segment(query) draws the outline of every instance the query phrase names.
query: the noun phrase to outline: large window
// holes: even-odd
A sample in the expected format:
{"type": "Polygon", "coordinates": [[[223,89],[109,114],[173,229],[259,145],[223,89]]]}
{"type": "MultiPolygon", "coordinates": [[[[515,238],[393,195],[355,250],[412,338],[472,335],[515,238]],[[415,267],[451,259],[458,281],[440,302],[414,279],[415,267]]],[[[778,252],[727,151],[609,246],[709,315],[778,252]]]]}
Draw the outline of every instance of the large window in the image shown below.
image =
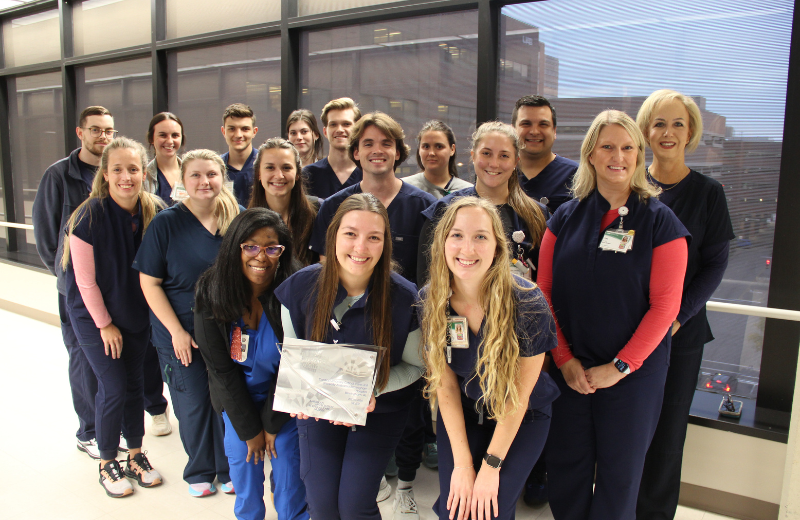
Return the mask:
{"type": "Polygon", "coordinates": [[[15,67],[57,60],[61,58],[61,44],[59,22],[59,11],[54,9],[22,17],[3,21],[2,29],[3,35],[3,51],[5,67],[15,67]]]}
{"type": "Polygon", "coordinates": [[[281,2],[277,0],[233,2],[221,2],[217,0],[166,0],[166,38],[174,38],[275,21],[281,19],[281,2]]]}
{"type": "MultiPolygon", "coordinates": [[[[694,97],[703,113],[704,133],[699,149],[687,157],[688,166],[719,181],[725,188],[735,234],[727,273],[712,300],[766,307],[776,211],[793,3],[758,1],[735,5],[717,0],[700,4],[683,0],[660,6],[657,14],[648,6],[621,0],[605,0],[589,4],[575,0],[553,0],[506,7],[502,11],[498,112],[508,120],[515,100],[523,94],[538,93],[550,98],[558,110],[558,126],[554,152],[578,160],[581,141],[593,117],[601,110],[614,107],[635,117],[646,96],[660,88],[672,88],[694,97]]],[[[699,386],[701,390],[712,375],[719,372],[739,378],[734,393],[747,397],[756,397],[765,319],[711,312],[708,317],[716,339],[706,346],[699,386]]]]}
{"type": "Polygon", "coordinates": [[[151,0],[84,0],[73,3],[74,54],[78,56],[150,43],[151,37],[151,0]]]}
{"type": "MultiPolygon", "coordinates": [[[[474,130],[476,113],[477,41],[477,11],[456,13],[395,20],[309,32],[305,34],[301,43],[303,60],[301,106],[310,109],[319,117],[322,107],[330,100],[344,96],[354,98],[364,113],[374,110],[386,112],[403,126],[409,145],[415,150],[415,137],[426,120],[439,119],[452,126],[457,138],[458,160],[462,177],[468,178],[469,137],[474,130]]],[[[406,176],[418,172],[414,152],[397,171],[398,176],[406,176]]]]}

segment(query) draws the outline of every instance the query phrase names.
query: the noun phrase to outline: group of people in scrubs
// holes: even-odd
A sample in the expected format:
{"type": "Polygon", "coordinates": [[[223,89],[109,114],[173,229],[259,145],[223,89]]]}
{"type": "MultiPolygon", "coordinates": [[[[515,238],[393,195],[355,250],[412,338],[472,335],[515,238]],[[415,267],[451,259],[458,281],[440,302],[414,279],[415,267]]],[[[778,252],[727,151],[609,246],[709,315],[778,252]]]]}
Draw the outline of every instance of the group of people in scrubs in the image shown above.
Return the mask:
{"type": "Polygon", "coordinates": [[[674,517],[680,482],[680,461],[690,404],[704,344],[712,339],[704,306],[723,277],[732,230],[722,186],[686,166],[685,154],[695,149],[702,135],[702,116],[692,98],[664,89],[648,97],[636,119],[616,110],[601,111],[590,125],[577,163],[551,153],[556,127],[555,109],[541,96],[525,96],[516,105],[512,125],[492,121],[478,126],[470,144],[475,185],[458,177],[454,132],[440,120],[426,123],[417,137],[418,174],[401,180],[394,173],[411,153],[401,126],[386,113],[362,114],[351,98],[332,100],[322,111],[322,135],[313,112],[297,109],[286,122],[287,140],[275,136],[254,149],[253,171],[246,202],[230,189],[226,161],[210,149],[177,153],[184,141],[182,122],[171,112],[155,115],[147,134],[157,153],[149,163],[143,145],[121,136],[105,145],[90,196],[69,219],[61,262],[67,276],[66,305],[81,346],[97,377],[97,436],[100,453],[100,483],[111,497],[131,495],[130,477],[142,487],[158,486],[163,478],[142,452],[143,358],[149,340],[156,348],[189,461],[183,475],[192,496],[208,496],[220,489],[236,494],[235,515],[242,519],[264,519],[267,482],[280,520],[381,518],[376,499],[387,498],[386,467],[395,459],[400,469],[393,518],[419,519],[412,488],[434,409],[440,487],[433,513],[441,519],[513,519],[518,498],[546,472],[546,498],[556,519],[653,519],[674,517]],[[364,427],[272,410],[283,338],[376,345],[385,348],[364,427]],[[129,449],[124,471],[116,458],[120,431],[129,449]],[[330,142],[328,157],[322,157],[322,136],[330,142]],[[644,161],[648,146],[654,156],[649,168],[644,161]]]}

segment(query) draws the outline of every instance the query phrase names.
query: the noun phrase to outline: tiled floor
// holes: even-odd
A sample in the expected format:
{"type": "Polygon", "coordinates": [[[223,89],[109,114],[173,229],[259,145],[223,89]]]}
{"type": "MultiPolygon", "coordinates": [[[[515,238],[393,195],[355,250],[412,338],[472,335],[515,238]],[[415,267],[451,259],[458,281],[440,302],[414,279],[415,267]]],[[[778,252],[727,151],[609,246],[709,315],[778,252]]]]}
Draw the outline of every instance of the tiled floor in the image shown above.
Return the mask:
{"type": "MultiPolygon", "coordinates": [[[[106,496],[98,483],[97,464],[76,449],[74,433],[77,426],[67,381],[67,358],[59,329],[4,311],[0,311],[0,347],[4,353],[0,373],[0,393],[3,397],[5,418],[0,434],[0,516],[4,519],[46,520],[144,518],[151,520],[207,520],[234,519],[233,511],[234,497],[222,494],[200,499],[190,497],[181,476],[187,459],[180,442],[176,419],[172,419],[175,432],[165,437],[145,436],[144,445],[150,460],[165,478],[165,485],[152,489],[136,488],[134,495],[123,499],[112,499],[106,496]]],[[[431,508],[438,491],[436,471],[420,468],[415,489],[422,519],[433,520],[431,508]]],[[[548,507],[533,509],[520,502],[516,517],[525,520],[544,520],[553,518],[548,507]]],[[[680,520],[718,520],[726,518],[715,514],[681,507],[676,518],[680,520]]],[[[381,503],[381,513],[387,520],[392,517],[392,499],[381,503]]],[[[276,519],[276,513],[268,506],[267,519],[276,519]]]]}

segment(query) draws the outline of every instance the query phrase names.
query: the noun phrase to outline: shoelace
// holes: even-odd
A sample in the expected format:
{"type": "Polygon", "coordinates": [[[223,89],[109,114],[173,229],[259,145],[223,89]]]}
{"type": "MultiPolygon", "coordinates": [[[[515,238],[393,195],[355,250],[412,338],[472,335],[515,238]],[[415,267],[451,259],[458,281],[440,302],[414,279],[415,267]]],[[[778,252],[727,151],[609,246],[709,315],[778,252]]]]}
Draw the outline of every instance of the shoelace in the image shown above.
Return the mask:
{"type": "Polygon", "coordinates": [[[410,513],[417,513],[417,505],[415,500],[412,496],[410,492],[402,492],[405,490],[398,490],[399,508],[401,512],[410,513]]]}
{"type": "Polygon", "coordinates": [[[129,465],[132,465],[132,463],[136,463],[143,471],[148,472],[153,469],[147,458],[145,453],[141,453],[136,455],[131,459],[129,459],[129,465]],[[142,456],[137,460],[138,455],[142,456]]]}
{"type": "Polygon", "coordinates": [[[122,470],[120,464],[118,460],[113,460],[106,465],[101,468],[101,472],[106,471],[109,475],[112,481],[117,481],[122,479],[122,470]],[[111,469],[106,469],[108,465],[111,469]]]}

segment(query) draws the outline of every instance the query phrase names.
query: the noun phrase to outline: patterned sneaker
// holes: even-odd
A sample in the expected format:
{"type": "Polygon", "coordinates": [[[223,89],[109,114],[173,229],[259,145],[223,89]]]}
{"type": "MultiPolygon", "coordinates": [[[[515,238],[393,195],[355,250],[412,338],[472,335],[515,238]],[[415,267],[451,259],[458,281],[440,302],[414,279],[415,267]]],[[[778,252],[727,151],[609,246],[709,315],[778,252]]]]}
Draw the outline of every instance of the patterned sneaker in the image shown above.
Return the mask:
{"type": "Polygon", "coordinates": [[[156,436],[162,436],[169,435],[172,431],[172,427],[169,421],[168,407],[163,414],[156,415],[152,416],[152,423],[150,433],[156,436]]]}
{"type": "Polygon", "coordinates": [[[388,483],[385,476],[381,480],[379,491],[375,502],[381,502],[388,499],[391,495],[392,488],[388,483]]]}
{"type": "Polygon", "coordinates": [[[77,441],[77,449],[85,453],[94,460],[100,460],[99,448],[98,447],[95,439],[94,438],[87,441],[81,441],[80,439],[76,439],[77,441]]]}
{"type": "Polygon", "coordinates": [[[128,456],[125,474],[128,478],[136,479],[139,486],[147,488],[157,486],[162,483],[162,477],[150,464],[144,452],[139,452],[131,460],[130,453],[128,456]]]}
{"type": "Polygon", "coordinates": [[[119,498],[133,494],[133,489],[131,484],[123,474],[118,460],[111,460],[107,464],[99,466],[99,481],[108,496],[114,498],[119,498]]]}
{"type": "Polygon", "coordinates": [[[420,518],[417,508],[417,506],[412,488],[407,488],[405,489],[397,489],[393,506],[393,520],[419,520],[420,518]]]}
{"type": "Polygon", "coordinates": [[[189,492],[191,496],[196,497],[203,497],[210,496],[216,493],[216,489],[212,483],[199,483],[195,484],[189,484],[189,492]]]}
{"type": "Polygon", "coordinates": [[[226,494],[233,495],[235,494],[235,490],[232,481],[231,482],[225,483],[220,483],[219,487],[222,492],[226,494]]]}

